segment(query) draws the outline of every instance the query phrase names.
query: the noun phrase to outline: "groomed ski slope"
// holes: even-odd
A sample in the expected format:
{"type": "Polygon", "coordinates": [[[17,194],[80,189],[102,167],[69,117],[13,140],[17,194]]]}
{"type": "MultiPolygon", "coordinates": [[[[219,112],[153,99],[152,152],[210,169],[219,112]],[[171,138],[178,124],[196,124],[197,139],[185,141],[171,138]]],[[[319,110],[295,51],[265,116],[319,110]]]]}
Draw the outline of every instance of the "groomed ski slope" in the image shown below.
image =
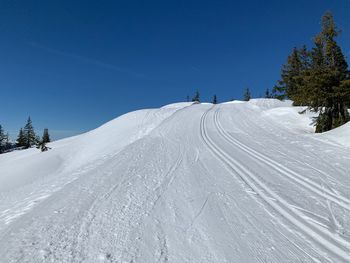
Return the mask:
{"type": "Polygon", "coordinates": [[[129,263],[170,262],[350,262],[350,124],[324,134],[314,134],[310,113],[300,115],[301,107],[291,107],[291,101],[282,102],[271,99],[257,99],[246,102],[237,101],[215,105],[207,104],[177,103],[157,109],[141,110],[124,115],[88,133],[51,143],[51,150],[41,153],[37,148],[0,155],[0,262],[125,262],[129,263]]]}

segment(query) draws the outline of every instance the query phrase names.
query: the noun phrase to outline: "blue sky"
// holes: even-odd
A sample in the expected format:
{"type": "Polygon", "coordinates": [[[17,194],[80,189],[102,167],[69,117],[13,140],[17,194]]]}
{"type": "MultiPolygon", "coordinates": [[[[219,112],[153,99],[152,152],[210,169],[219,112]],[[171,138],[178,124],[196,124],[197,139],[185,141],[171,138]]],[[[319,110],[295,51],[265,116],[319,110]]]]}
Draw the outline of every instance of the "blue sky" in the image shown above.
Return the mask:
{"type": "Polygon", "coordinates": [[[313,36],[319,31],[320,18],[327,9],[334,13],[336,23],[343,32],[338,41],[346,54],[350,57],[350,0],[240,1],[136,1],[132,0],[114,1],[67,1],[63,0],[37,1],[0,1],[0,30],[1,34],[0,49],[0,96],[1,100],[0,123],[15,137],[19,129],[30,115],[39,133],[45,127],[49,128],[53,137],[57,139],[90,130],[117,116],[135,109],[156,107],[185,99],[187,94],[192,96],[196,89],[200,91],[202,100],[210,100],[215,93],[220,101],[241,98],[244,87],[250,87],[254,96],[259,96],[267,88],[271,88],[279,77],[280,69],[293,46],[311,45],[313,36]]]}

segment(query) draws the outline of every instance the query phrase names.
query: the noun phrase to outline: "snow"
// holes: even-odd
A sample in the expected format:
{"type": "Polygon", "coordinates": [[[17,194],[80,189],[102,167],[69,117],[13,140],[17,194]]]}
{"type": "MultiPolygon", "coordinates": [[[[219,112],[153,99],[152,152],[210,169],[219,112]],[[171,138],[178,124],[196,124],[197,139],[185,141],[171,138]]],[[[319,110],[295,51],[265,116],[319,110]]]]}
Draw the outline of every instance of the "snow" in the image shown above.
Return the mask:
{"type": "Polygon", "coordinates": [[[350,123],[346,123],[346,124],[336,129],[330,131],[320,135],[324,139],[328,139],[336,142],[344,146],[349,147],[350,147],[350,127],[350,123]]]}
{"type": "Polygon", "coordinates": [[[231,101],[220,103],[224,105],[225,104],[234,104],[247,103],[244,101],[237,100],[233,100],[231,101]]]}
{"type": "Polygon", "coordinates": [[[255,99],[248,102],[237,101],[215,105],[208,103],[174,103],[158,109],[148,109],[128,113],[88,133],[51,143],[51,150],[43,153],[36,149],[12,152],[0,155],[0,262],[212,262],[350,262],[350,128],[348,124],[323,134],[313,134],[312,113],[299,114],[305,107],[291,107],[291,102],[268,99],[255,99]]]}

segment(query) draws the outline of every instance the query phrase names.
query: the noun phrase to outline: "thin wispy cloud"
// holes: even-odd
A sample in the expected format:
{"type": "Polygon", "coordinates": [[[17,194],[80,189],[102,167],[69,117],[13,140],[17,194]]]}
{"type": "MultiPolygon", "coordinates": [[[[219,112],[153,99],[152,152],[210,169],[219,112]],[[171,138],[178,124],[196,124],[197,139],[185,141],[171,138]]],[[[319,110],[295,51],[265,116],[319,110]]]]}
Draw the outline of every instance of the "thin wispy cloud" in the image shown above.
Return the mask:
{"type": "Polygon", "coordinates": [[[98,60],[91,58],[68,52],[56,49],[49,47],[46,46],[34,41],[27,41],[26,43],[30,46],[34,48],[40,49],[50,53],[82,61],[82,62],[87,63],[103,68],[116,71],[122,73],[124,73],[138,77],[145,77],[145,75],[140,73],[135,72],[126,68],[121,67],[98,60]]]}

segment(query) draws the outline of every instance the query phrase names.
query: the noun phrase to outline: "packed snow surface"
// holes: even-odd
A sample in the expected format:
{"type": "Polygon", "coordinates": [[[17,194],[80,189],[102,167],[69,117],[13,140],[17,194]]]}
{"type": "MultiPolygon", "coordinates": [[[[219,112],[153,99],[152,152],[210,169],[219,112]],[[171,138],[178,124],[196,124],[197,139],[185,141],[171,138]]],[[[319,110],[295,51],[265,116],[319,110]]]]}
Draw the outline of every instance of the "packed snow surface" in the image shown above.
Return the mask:
{"type": "Polygon", "coordinates": [[[129,263],[170,262],[350,262],[350,126],[346,125],[325,134],[313,134],[312,113],[298,114],[303,108],[291,106],[291,101],[281,102],[275,100],[260,99],[247,102],[237,102],[214,105],[183,103],[173,104],[157,109],[141,110],[124,115],[88,133],[51,143],[51,150],[41,153],[37,148],[0,155],[0,262],[125,262],[129,263]]]}

